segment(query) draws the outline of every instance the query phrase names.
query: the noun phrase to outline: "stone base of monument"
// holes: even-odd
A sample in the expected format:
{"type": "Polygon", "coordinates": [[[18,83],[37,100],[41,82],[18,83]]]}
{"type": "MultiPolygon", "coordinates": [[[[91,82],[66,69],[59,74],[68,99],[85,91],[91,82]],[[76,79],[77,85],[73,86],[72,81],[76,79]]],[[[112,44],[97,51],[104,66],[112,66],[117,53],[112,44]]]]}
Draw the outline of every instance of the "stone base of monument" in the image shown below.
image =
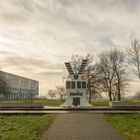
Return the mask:
{"type": "Polygon", "coordinates": [[[140,108],[140,102],[135,102],[121,101],[115,101],[113,102],[109,102],[109,106],[110,106],[114,108],[140,108]]]}
{"type": "Polygon", "coordinates": [[[86,107],[90,107],[94,105],[89,104],[87,100],[84,96],[78,97],[76,98],[79,98],[79,103],[76,107],[73,103],[75,102],[73,102],[75,98],[76,97],[70,96],[66,99],[66,101],[60,106],[65,107],[69,107],[67,108],[75,107],[79,108],[83,107],[81,108],[86,107]]]}

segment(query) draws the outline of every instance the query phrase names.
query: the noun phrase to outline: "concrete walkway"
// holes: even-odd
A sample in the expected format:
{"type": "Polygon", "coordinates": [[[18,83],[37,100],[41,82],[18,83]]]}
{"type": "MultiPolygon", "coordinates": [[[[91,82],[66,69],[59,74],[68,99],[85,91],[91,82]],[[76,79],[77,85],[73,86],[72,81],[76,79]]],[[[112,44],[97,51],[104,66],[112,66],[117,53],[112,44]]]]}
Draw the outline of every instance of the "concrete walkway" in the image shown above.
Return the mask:
{"type": "Polygon", "coordinates": [[[57,116],[53,123],[50,127],[47,132],[44,133],[41,140],[124,140],[124,137],[116,130],[110,126],[107,122],[103,120],[101,114],[97,114],[79,113],[74,113],[70,114],[61,114],[57,115],[57,116]]]}

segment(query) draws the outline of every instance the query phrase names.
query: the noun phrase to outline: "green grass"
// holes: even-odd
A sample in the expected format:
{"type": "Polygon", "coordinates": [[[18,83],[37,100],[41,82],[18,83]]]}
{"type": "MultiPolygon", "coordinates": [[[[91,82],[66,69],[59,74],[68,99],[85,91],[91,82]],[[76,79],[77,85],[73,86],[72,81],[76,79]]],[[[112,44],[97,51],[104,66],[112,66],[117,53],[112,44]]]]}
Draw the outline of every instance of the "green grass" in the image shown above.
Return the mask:
{"type": "MultiPolygon", "coordinates": [[[[97,106],[108,106],[110,101],[106,99],[98,99],[96,100],[92,100],[91,104],[97,106]]],[[[125,102],[140,102],[140,100],[122,100],[123,102],[127,101],[125,102]]]]}
{"type": "Polygon", "coordinates": [[[32,104],[30,103],[35,104],[41,105],[52,106],[58,106],[62,104],[63,104],[64,101],[56,99],[41,99],[37,98],[39,99],[31,99],[33,100],[27,99],[20,99],[16,100],[18,99],[13,100],[7,99],[9,100],[0,100],[0,104],[5,104],[9,103],[14,104],[20,104],[18,105],[25,104],[32,104]]]}
{"type": "MultiPolygon", "coordinates": [[[[0,99],[0,104],[6,104],[8,103],[21,105],[24,104],[32,104],[30,103],[39,105],[54,106],[59,106],[63,104],[64,102],[64,101],[57,99],[43,99],[37,98],[39,99],[31,99],[33,100],[27,99],[21,99],[9,100],[11,99],[6,100],[0,99]]],[[[95,99],[97,100],[92,100],[91,104],[97,106],[108,106],[109,104],[109,100],[105,99],[95,99]]],[[[123,100],[125,101],[136,102],[140,102],[140,100],[123,100]]]]}
{"type": "MultiPolygon", "coordinates": [[[[9,103],[14,104],[20,104],[18,105],[25,104],[31,104],[31,101],[33,105],[34,104],[42,105],[51,106],[59,106],[63,104],[64,102],[64,101],[57,99],[41,99],[37,98],[39,99],[32,99],[32,102],[30,99],[23,99],[19,100],[21,99],[15,100],[17,99],[13,100],[8,100],[10,99],[6,100],[0,100],[0,104],[5,104],[9,103]]],[[[95,105],[96,106],[108,106],[109,102],[109,100],[101,99],[99,100],[92,100],[91,104],[95,105]]]]}
{"type": "Polygon", "coordinates": [[[58,106],[63,104],[64,102],[64,101],[57,99],[35,99],[34,103],[42,104],[43,105],[54,106],[58,106]]]}
{"type": "Polygon", "coordinates": [[[140,102],[140,100],[129,100],[127,101],[134,102],[140,102]]]}
{"type": "Polygon", "coordinates": [[[105,120],[109,121],[113,127],[117,129],[125,135],[128,140],[140,140],[140,114],[104,114],[104,116],[103,116],[105,120]]]}
{"type": "Polygon", "coordinates": [[[52,115],[36,116],[0,116],[0,140],[38,140],[42,134],[43,131],[47,129],[50,124],[53,120],[55,116],[55,115],[50,114],[52,115]]]}
{"type": "Polygon", "coordinates": [[[109,100],[101,99],[99,100],[92,100],[91,104],[97,106],[108,106],[109,104],[109,100]]]}

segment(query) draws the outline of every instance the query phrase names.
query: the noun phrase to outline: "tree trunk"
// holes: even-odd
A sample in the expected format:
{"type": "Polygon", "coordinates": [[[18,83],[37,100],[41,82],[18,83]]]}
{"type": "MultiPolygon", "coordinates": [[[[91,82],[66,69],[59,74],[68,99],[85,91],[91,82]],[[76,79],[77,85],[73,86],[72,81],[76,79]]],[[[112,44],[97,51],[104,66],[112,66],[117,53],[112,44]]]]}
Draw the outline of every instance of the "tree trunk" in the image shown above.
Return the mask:
{"type": "Polygon", "coordinates": [[[111,102],[112,100],[112,85],[110,80],[109,82],[109,96],[111,102]]]}
{"type": "Polygon", "coordinates": [[[118,90],[118,101],[121,101],[121,94],[120,83],[120,79],[119,75],[117,75],[118,79],[117,92],[118,90]]]}
{"type": "Polygon", "coordinates": [[[121,101],[121,98],[120,87],[118,87],[118,101],[121,101]]]}
{"type": "Polygon", "coordinates": [[[116,99],[114,93],[113,96],[113,101],[117,100],[116,99]]]}
{"type": "Polygon", "coordinates": [[[111,102],[112,100],[112,93],[113,92],[109,91],[109,98],[111,102]]]}
{"type": "Polygon", "coordinates": [[[91,88],[89,88],[89,102],[91,105],[91,88]]]}
{"type": "Polygon", "coordinates": [[[108,93],[109,91],[109,98],[111,102],[112,100],[112,91],[111,87],[111,83],[110,81],[110,85],[108,93]]]}

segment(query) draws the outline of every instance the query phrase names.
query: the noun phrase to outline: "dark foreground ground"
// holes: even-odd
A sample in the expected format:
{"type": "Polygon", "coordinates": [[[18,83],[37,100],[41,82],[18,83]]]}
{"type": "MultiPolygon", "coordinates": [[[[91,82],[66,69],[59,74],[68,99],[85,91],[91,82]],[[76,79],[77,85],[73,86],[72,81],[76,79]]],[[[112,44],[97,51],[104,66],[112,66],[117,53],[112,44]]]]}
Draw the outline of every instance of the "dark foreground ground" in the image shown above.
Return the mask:
{"type": "Polygon", "coordinates": [[[53,123],[50,127],[48,131],[44,133],[41,140],[125,140],[125,138],[116,130],[110,126],[107,122],[103,120],[102,115],[103,114],[95,114],[77,113],[73,113],[71,114],[61,114],[57,115],[57,116],[53,123]]]}

